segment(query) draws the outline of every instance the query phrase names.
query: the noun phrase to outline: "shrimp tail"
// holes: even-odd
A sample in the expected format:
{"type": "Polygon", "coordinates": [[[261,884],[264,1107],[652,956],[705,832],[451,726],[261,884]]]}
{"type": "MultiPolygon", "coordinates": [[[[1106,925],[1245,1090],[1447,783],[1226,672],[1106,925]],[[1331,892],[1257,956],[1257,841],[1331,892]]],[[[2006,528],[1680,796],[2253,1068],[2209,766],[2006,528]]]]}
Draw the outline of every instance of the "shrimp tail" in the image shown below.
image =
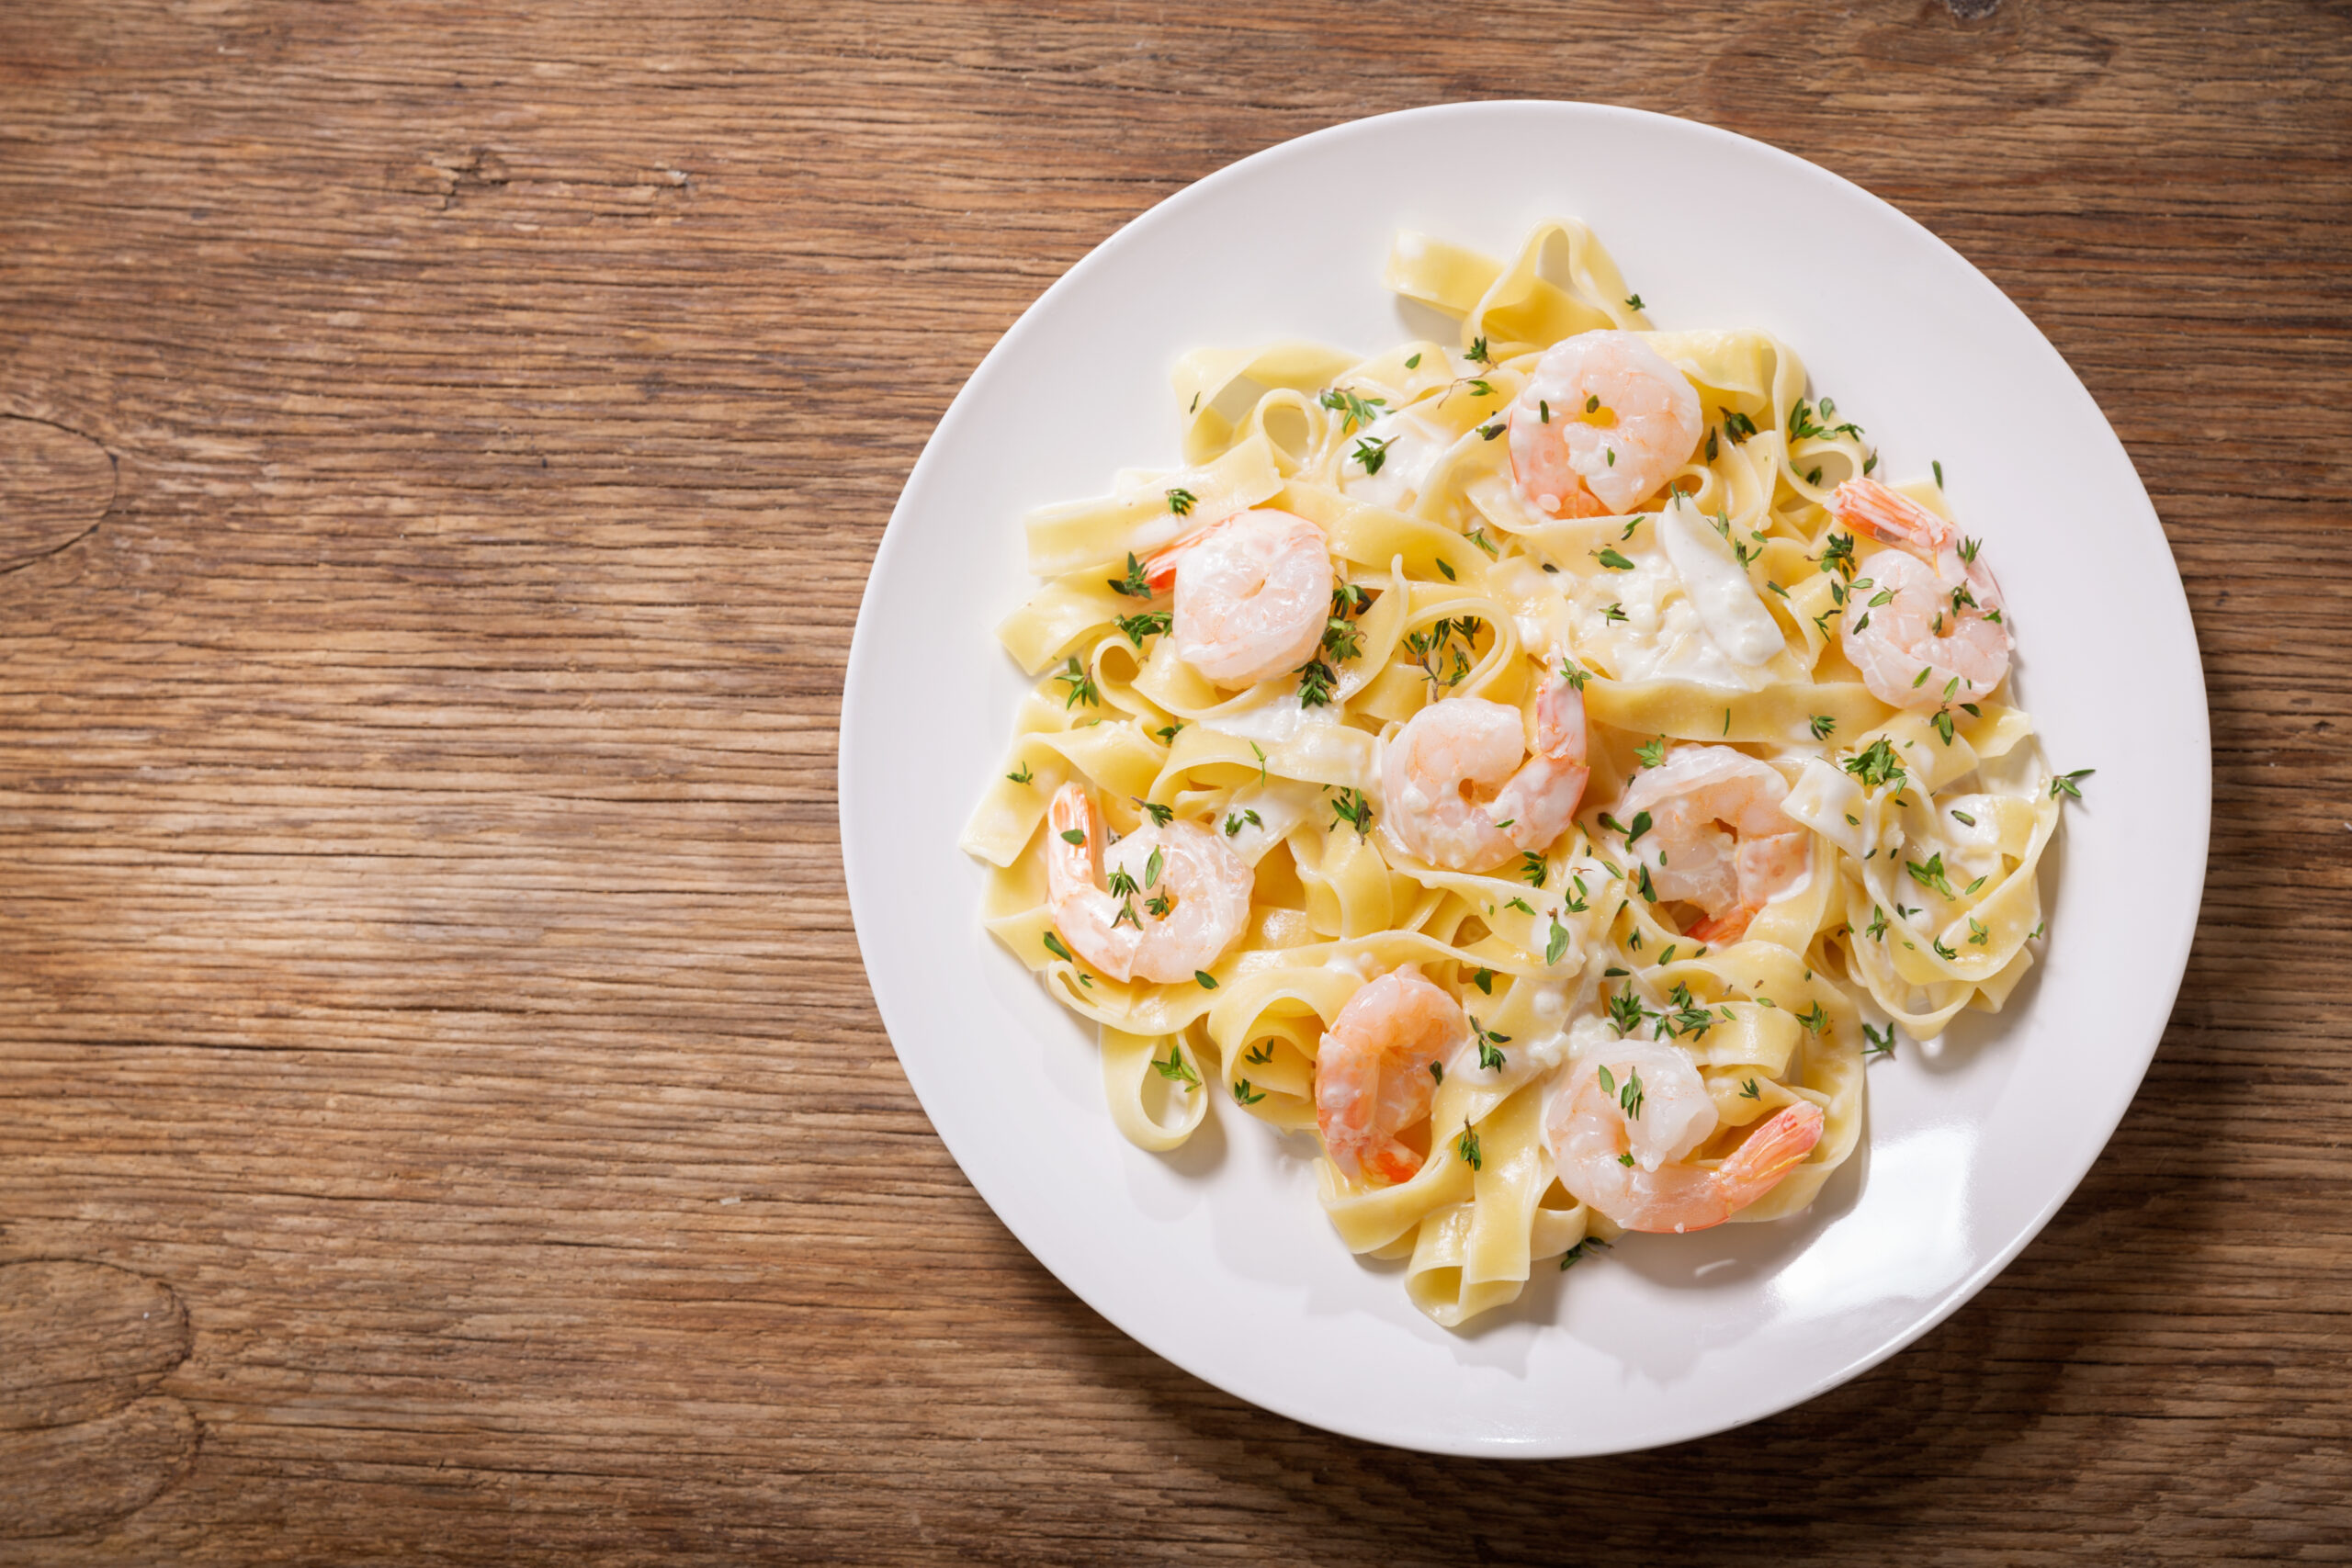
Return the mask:
{"type": "Polygon", "coordinates": [[[1075,780],[1064,784],[1052,798],[1047,814],[1051,836],[1047,841],[1048,869],[1072,886],[1099,886],[1101,845],[1092,800],[1085,786],[1075,780]],[[1066,837],[1073,829],[1082,836],[1074,841],[1066,837]]]}
{"type": "Polygon", "coordinates": [[[1232,517],[1226,517],[1196,528],[1159,549],[1142,562],[1144,581],[1155,596],[1167,594],[1172,588],[1179,560],[1182,555],[1229,523],[1232,517]]]}
{"type": "Polygon", "coordinates": [[[1931,563],[1950,542],[1951,531],[1950,524],[1919,503],[1875,479],[1856,477],[1841,483],[1832,496],[1829,509],[1838,521],[1881,542],[1903,547],[1931,563]]]}
{"type": "Polygon", "coordinates": [[[1792,1168],[1803,1161],[1818,1143],[1826,1122],[1823,1111],[1810,1102],[1801,1101],[1781,1111],[1758,1127],[1717,1169],[1714,1179],[1733,1213],[1760,1199],[1774,1187],[1792,1168]]]}
{"type": "Polygon", "coordinates": [[[1720,916],[1703,918],[1685,929],[1684,934],[1704,944],[1726,943],[1738,941],[1744,934],[1758,909],[1743,906],[1736,906],[1720,916]]]}

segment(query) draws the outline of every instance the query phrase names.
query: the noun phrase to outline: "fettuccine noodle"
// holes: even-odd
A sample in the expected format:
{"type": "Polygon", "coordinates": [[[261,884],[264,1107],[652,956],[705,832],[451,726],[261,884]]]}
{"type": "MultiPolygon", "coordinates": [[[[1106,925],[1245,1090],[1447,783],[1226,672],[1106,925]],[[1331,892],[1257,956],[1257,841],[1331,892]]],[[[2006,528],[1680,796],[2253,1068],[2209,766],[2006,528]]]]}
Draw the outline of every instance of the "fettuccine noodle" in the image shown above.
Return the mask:
{"type": "Polygon", "coordinates": [[[1543,224],[1506,263],[1410,232],[1394,242],[1388,286],[1460,321],[1459,343],[1412,342],[1365,359],[1302,343],[1189,355],[1174,373],[1185,467],[1118,475],[1109,495],[1040,509],[1027,520],[1028,563],[1044,584],[998,631],[1036,685],[1020,707],[1010,761],[971,816],[963,847],[989,865],[986,924],[1064,1005],[1098,1023],[1110,1115],[1138,1147],[1172,1150],[1219,1104],[1319,1142],[1322,1206],[1351,1250],[1408,1262],[1406,1290],[1427,1315],[1451,1327],[1516,1299],[1538,1261],[1574,1262],[1623,1233],[1782,1218],[1805,1208],[1861,1138],[1865,1058],[1935,1035],[1964,1007],[1996,1011],[2030,964],[2042,921],[2035,872],[2060,810],[2007,678],[2010,631],[1992,577],[1929,482],[1882,485],[1873,452],[1784,344],[1758,331],[1655,332],[1600,244],[1575,221],[1543,224]]]}

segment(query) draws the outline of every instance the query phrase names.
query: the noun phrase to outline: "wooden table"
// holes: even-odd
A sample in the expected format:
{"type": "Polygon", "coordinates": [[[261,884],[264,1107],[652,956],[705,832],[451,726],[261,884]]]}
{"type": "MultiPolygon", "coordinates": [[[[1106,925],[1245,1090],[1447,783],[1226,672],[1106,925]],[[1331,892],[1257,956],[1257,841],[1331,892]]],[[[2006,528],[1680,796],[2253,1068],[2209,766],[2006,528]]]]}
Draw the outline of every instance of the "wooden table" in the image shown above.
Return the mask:
{"type": "Polygon", "coordinates": [[[2352,1047],[2351,670],[2352,13],[2317,0],[2159,6],[2009,0],[1544,6],[724,5],[322,6],[278,0],[13,1],[0,15],[0,1562],[2040,1562],[2352,1556],[2352,1206],[2345,1184],[2352,1047]],[[877,1025],[850,929],[835,842],[834,722],[854,606],[888,511],[935,416],[992,340],[1053,276],[1145,206],[1239,155],[1342,118],[1434,101],[1494,96],[1586,96],[1706,118],[1822,162],[1903,206],[1982,265],[2050,333],[2117,424],[2164,515],[2198,618],[2212,701],[2216,805],[2204,922],[2173,1023],[2137,1104],[2075,1198],[2007,1273],[1917,1348],[1810,1406],[1665,1453],[1534,1467],[1430,1460],[1334,1438],[1249,1407],[1176,1371],[1092,1316],[1001,1229],[933,1136],[877,1025]]]}

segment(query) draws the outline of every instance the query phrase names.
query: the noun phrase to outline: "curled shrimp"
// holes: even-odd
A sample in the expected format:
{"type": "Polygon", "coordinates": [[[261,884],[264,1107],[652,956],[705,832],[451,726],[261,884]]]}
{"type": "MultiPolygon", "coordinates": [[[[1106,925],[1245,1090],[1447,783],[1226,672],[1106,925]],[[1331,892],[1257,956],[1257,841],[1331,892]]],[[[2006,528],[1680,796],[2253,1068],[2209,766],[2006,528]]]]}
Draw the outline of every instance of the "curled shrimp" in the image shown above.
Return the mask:
{"type": "Polygon", "coordinates": [[[1074,781],[1059,788],[1049,806],[1046,860],[1049,912],[1056,928],[1074,955],[1118,981],[1136,977],[1159,983],[1188,981],[1210,966],[1247,927],[1255,874],[1214,832],[1193,822],[1146,823],[1103,853],[1103,824],[1085,786],[1074,781]],[[1100,879],[1106,861],[1111,880],[1108,891],[1100,879]]]}
{"type": "Polygon", "coordinates": [[[1713,1168],[1687,1162],[1689,1155],[1714,1134],[1720,1122],[1702,1079],[1683,1052],[1659,1043],[1626,1039],[1581,1065],[1550,1103],[1545,1119],[1560,1180],[1568,1192],[1630,1231],[1679,1233],[1714,1226],[1764,1196],[1818,1143],[1826,1122],[1822,1110],[1807,1101],[1792,1104],[1758,1124],[1736,1150],[1713,1168]]]}
{"type": "Polygon", "coordinates": [[[1687,378],[1634,333],[1597,330],[1564,339],[1544,353],[1514,401],[1510,413],[1510,445],[1514,480],[1521,496],[1555,517],[1623,514],[1660,488],[1693,453],[1703,429],[1701,400],[1687,378]]]}
{"type": "Polygon", "coordinates": [[[1858,580],[1868,579],[1872,588],[1860,605],[1849,604],[1841,636],[1842,649],[1873,695],[1895,707],[1928,708],[1988,695],[2006,677],[2012,646],[1996,582],[1971,546],[1963,555],[1958,532],[1948,521],[1872,479],[1853,479],[1838,485],[1829,507],[1838,523],[1894,547],[1875,552],[1857,563],[1858,580]]]}
{"type": "Polygon", "coordinates": [[[1156,594],[1173,587],[1172,633],[1177,656],[1204,677],[1222,685],[1247,685],[1291,671],[1313,659],[1326,630],[1334,582],[1328,540],[1316,524],[1274,509],[1254,509],[1233,514],[1173,542],[1145,562],[1145,581],[1156,594]]]}
{"type": "Polygon", "coordinates": [[[1541,852],[1566,831],[1581,799],[1588,775],[1586,721],[1581,692],[1554,669],[1536,695],[1532,745],[1526,744],[1519,709],[1481,698],[1453,697],[1432,704],[1415,715],[1382,749],[1380,767],[1385,821],[1395,839],[1416,856],[1455,870],[1487,870],[1521,852],[1541,852]]]}
{"type": "Polygon", "coordinates": [[[1331,1160],[1350,1180],[1361,1180],[1367,1170],[1396,1183],[1408,1180],[1419,1169],[1423,1157],[1396,1135],[1429,1117],[1437,1082],[1430,1068],[1459,1046],[1468,1032],[1462,1009],[1445,990],[1410,969],[1400,969],[1368,983],[1349,998],[1320,1041],[1314,1066],[1317,1129],[1331,1160]]]}
{"type": "Polygon", "coordinates": [[[1616,807],[1615,815],[1631,828],[1644,813],[1652,820],[1626,852],[1649,867],[1652,886],[1659,899],[1697,904],[1707,917],[1687,927],[1686,933],[1704,942],[1736,941],[1764,905],[1788,889],[1808,867],[1808,829],[1781,811],[1788,784],[1772,766],[1724,745],[1679,745],[1659,765],[1639,771],[1616,807]]]}

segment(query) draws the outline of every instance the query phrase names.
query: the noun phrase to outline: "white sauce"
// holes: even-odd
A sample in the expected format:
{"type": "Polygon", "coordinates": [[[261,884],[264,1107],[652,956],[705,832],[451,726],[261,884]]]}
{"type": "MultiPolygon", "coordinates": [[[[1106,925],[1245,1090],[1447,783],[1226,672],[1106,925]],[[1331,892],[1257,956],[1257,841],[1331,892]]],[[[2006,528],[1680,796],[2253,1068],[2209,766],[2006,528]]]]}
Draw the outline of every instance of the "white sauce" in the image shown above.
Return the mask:
{"type": "Polygon", "coordinates": [[[1321,792],[1297,781],[1284,780],[1262,785],[1253,784],[1236,792],[1216,824],[1228,847],[1247,863],[1254,866],[1273,845],[1281,841],[1312,809],[1321,792]],[[1224,830],[1228,820],[1239,822],[1229,833],[1224,830]],[[1248,821],[1245,813],[1256,812],[1258,822],[1248,821]]]}
{"type": "Polygon", "coordinates": [[[1402,512],[1412,504],[1431,470],[1453,442],[1450,434],[1429,424],[1410,408],[1385,413],[1343,439],[1340,473],[1340,489],[1352,498],[1402,512]],[[1357,454],[1364,441],[1389,443],[1381,448],[1378,470],[1368,473],[1357,454]]]}
{"type": "Polygon", "coordinates": [[[1606,673],[1620,681],[1674,679],[1725,689],[1752,690],[1760,674],[1729,659],[1714,642],[1671,562],[1658,550],[1620,544],[1613,547],[1634,562],[1633,570],[1603,572],[1571,607],[1570,622],[1575,647],[1591,650],[1606,673]],[[1611,622],[1602,611],[1612,602],[1623,612],[1623,622],[1611,622]]]}
{"type": "Polygon", "coordinates": [[[1652,525],[1714,645],[1740,664],[1761,666],[1785,647],[1783,636],[1729,546],[1685,498],[1678,497],[1652,525]]]}
{"type": "Polygon", "coordinates": [[[1850,775],[1821,758],[1806,758],[1798,778],[1781,805],[1782,815],[1817,832],[1859,861],[1865,852],[1862,821],[1866,804],[1862,790],[1850,775]]]}
{"type": "Polygon", "coordinates": [[[1283,693],[1254,707],[1232,713],[1220,713],[1199,721],[1214,731],[1247,740],[1280,743],[1292,741],[1312,725],[1337,725],[1325,710],[1309,710],[1303,706],[1295,691],[1283,693]]]}

